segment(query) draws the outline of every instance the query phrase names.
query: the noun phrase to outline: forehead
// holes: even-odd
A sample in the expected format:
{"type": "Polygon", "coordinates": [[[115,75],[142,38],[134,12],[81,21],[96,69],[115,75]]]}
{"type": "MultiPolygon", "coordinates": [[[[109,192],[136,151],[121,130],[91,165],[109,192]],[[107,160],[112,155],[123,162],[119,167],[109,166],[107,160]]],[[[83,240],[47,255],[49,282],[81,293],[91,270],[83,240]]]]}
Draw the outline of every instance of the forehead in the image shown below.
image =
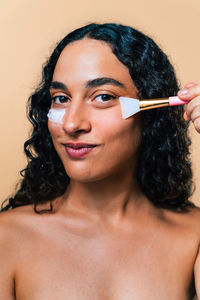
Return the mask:
{"type": "Polygon", "coordinates": [[[53,76],[53,80],[58,81],[64,81],[62,82],[78,79],[87,81],[97,77],[111,77],[117,80],[121,80],[125,81],[129,84],[133,85],[132,79],[131,79],[128,68],[121,62],[118,59],[114,53],[113,55],[112,49],[106,42],[87,38],[73,42],[66,46],[63,51],[62,51],[55,68],[53,76]]]}

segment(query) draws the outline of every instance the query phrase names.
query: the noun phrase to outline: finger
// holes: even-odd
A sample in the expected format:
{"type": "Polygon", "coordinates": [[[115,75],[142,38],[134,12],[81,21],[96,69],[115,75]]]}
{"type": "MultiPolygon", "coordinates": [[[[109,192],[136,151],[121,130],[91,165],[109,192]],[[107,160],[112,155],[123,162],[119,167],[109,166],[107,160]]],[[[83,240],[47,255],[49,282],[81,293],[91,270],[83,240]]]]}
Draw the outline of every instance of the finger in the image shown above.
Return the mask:
{"type": "Polygon", "coordinates": [[[193,122],[198,118],[200,118],[200,106],[199,106],[195,107],[196,108],[192,111],[191,115],[191,119],[193,122]]]}
{"type": "Polygon", "coordinates": [[[194,123],[194,126],[197,132],[200,133],[200,118],[196,118],[193,123],[194,123]]]}
{"type": "Polygon", "coordinates": [[[183,116],[186,122],[189,122],[191,120],[190,117],[188,117],[186,112],[184,112],[184,116],[183,116]]]}
{"type": "Polygon", "coordinates": [[[192,116],[191,116],[194,110],[198,107],[200,107],[200,96],[197,97],[189,102],[185,107],[185,112],[187,116],[187,118],[192,119],[192,116]]]}
{"type": "Polygon", "coordinates": [[[196,97],[200,95],[200,85],[196,85],[189,87],[190,88],[180,90],[178,93],[179,98],[184,100],[188,100],[189,101],[196,97]]]}
{"type": "Polygon", "coordinates": [[[184,89],[188,89],[189,88],[197,85],[197,83],[191,82],[187,82],[189,83],[185,84],[184,89]]]}

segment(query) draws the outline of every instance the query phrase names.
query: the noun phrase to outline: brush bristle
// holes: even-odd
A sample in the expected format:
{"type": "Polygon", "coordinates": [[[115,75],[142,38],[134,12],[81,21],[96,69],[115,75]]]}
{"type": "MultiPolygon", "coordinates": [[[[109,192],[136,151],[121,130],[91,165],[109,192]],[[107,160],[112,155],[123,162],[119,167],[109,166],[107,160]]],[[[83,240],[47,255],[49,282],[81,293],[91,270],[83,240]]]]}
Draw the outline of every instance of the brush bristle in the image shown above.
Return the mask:
{"type": "Polygon", "coordinates": [[[139,100],[134,98],[123,97],[119,97],[122,112],[122,116],[125,120],[126,119],[131,116],[135,114],[140,111],[139,100]]]}

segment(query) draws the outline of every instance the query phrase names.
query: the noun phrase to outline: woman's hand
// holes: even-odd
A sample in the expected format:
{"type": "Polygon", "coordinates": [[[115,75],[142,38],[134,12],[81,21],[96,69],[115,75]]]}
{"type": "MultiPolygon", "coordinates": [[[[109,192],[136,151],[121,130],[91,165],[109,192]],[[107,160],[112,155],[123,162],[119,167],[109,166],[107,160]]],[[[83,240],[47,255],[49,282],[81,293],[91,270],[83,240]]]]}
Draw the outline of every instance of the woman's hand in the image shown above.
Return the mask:
{"type": "Polygon", "coordinates": [[[178,97],[183,100],[189,101],[189,102],[185,107],[184,119],[187,121],[192,121],[196,130],[196,131],[200,133],[200,85],[190,82],[185,85],[183,89],[178,92],[178,97]]]}

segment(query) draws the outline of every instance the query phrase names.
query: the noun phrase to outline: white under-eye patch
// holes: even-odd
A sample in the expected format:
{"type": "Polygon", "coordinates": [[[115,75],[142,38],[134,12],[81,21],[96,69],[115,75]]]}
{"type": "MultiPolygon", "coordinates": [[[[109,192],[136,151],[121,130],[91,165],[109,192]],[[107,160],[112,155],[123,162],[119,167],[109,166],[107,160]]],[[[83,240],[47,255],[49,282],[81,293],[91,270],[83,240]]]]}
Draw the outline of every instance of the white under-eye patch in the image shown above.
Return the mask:
{"type": "Polygon", "coordinates": [[[64,116],[66,112],[66,109],[55,109],[51,108],[48,113],[47,116],[49,120],[50,121],[56,123],[63,124],[63,120],[62,122],[64,116]]]}

